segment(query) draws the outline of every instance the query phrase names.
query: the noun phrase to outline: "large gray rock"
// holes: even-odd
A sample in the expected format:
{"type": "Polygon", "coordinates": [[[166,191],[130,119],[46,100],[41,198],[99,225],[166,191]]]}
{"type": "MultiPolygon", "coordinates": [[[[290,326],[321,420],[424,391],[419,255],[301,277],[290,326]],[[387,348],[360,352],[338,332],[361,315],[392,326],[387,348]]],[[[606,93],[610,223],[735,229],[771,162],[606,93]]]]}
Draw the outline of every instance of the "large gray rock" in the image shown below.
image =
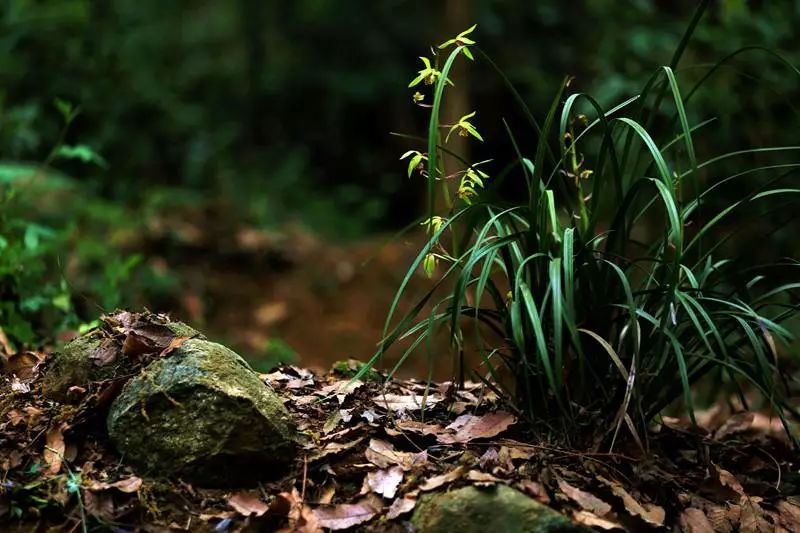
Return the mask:
{"type": "Polygon", "coordinates": [[[494,533],[521,533],[525,532],[558,533],[581,533],[589,530],[573,522],[568,518],[528,497],[519,491],[504,485],[494,487],[480,488],[470,486],[423,497],[417,505],[411,521],[416,533],[447,533],[455,531],[462,533],[483,533],[490,530],[494,533]]]}
{"type": "Polygon", "coordinates": [[[190,339],[166,356],[149,364],[140,375],[130,380],[112,405],[107,420],[109,435],[126,461],[146,474],[180,477],[200,485],[215,486],[246,484],[273,477],[293,459],[293,429],[289,414],[278,397],[237,354],[222,345],[199,339],[190,339]]]}

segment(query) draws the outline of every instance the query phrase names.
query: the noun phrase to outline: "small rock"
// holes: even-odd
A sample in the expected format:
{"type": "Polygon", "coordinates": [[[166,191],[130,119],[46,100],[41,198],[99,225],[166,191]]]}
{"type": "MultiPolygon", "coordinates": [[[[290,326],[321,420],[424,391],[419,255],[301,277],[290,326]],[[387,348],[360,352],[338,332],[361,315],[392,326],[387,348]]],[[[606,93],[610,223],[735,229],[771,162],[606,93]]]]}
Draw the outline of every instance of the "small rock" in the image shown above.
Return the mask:
{"type": "Polygon", "coordinates": [[[590,531],[557,512],[514,489],[504,485],[499,485],[494,487],[480,488],[469,486],[442,493],[428,495],[421,498],[411,520],[415,533],[443,533],[455,531],[462,533],[482,533],[488,530],[498,533],[536,532],[545,533],[578,533],[590,531]]]}
{"type": "Polygon", "coordinates": [[[259,480],[274,478],[293,458],[293,430],[289,414],[278,397],[257,375],[240,356],[222,345],[199,339],[189,339],[168,355],[149,364],[140,375],[130,380],[112,405],[107,420],[109,435],[126,460],[145,474],[181,477],[196,484],[208,486],[227,486],[251,484],[259,480]]]}

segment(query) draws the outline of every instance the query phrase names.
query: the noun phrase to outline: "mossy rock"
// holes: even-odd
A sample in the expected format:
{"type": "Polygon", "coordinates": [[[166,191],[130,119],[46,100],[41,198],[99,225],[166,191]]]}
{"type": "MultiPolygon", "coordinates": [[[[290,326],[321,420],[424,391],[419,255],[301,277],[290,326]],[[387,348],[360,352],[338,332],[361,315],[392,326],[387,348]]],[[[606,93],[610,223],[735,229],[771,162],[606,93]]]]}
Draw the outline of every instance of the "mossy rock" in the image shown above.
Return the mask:
{"type": "MultiPolygon", "coordinates": [[[[68,400],[67,392],[70,387],[77,386],[86,388],[92,382],[99,382],[131,374],[140,361],[122,357],[122,343],[124,337],[113,332],[106,324],[68,342],[63,348],[54,353],[53,359],[49,362],[44,380],[44,392],[47,397],[60,401],[68,400]]],[[[176,337],[205,338],[201,333],[181,322],[167,322],[156,326],[162,327],[171,335],[176,337]]]]}
{"type": "Polygon", "coordinates": [[[106,335],[104,331],[98,329],[70,341],[54,354],[52,361],[48,364],[44,382],[44,393],[50,398],[62,401],[67,400],[67,390],[73,386],[86,387],[90,382],[111,379],[124,372],[125,361],[121,358],[117,357],[114,362],[107,364],[101,364],[96,356],[105,350],[119,351],[121,347],[115,340],[106,335]]]}
{"type": "Polygon", "coordinates": [[[202,486],[228,486],[253,484],[260,480],[272,478],[283,470],[294,457],[294,432],[289,414],[279,398],[257,375],[239,355],[222,345],[204,340],[189,339],[165,358],[154,361],[138,376],[129,381],[112,405],[107,420],[109,435],[126,460],[143,474],[178,477],[202,486]]]}
{"type": "Polygon", "coordinates": [[[448,533],[454,531],[461,533],[483,533],[489,529],[494,533],[525,533],[529,532],[552,533],[580,533],[591,531],[573,522],[568,518],[530,498],[519,491],[504,485],[494,487],[480,488],[469,486],[442,493],[423,496],[417,505],[411,520],[415,533],[448,533]]]}

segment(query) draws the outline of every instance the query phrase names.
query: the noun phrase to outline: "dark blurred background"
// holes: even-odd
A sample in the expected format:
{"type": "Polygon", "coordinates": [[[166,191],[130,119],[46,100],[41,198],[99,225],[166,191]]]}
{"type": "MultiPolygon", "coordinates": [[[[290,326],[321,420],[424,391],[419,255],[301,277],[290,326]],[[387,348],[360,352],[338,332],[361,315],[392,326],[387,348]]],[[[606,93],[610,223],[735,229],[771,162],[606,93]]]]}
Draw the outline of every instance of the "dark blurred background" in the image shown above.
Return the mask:
{"type": "MultiPolygon", "coordinates": [[[[122,305],[170,311],[262,361],[295,360],[327,366],[334,359],[368,356],[379,338],[384,313],[414,251],[414,235],[385,242],[395,232],[419,217],[425,202],[423,183],[407,179],[399,155],[414,145],[388,132],[423,133],[428,112],[412,104],[408,86],[429,47],[477,22],[476,41],[505,71],[534,111],[543,115],[562,77],[575,76],[571,89],[592,92],[604,106],[633,96],[658,67],[668,63],[697,3],[689,0],[510,1],[198,0],[167,2],[152,0],[2,0],[0,11],[0,181],[3,191],[0,325],[14,346],[40,343],[43,335],[77,330],[103,311],[122,305]],[[81,109],[62,141],[102,156],[53,159],[42,179],[23,179],[17,169],[47,161],[61,134],[64,121],[53,102],[57,97],[81,109]]],[[[692,121],[719,116],[699,142],[701,149],[797,144],[796,100],[799,79],[778,62],[752,53],[718,74],[692,102],[692,121]]],[[[745,45],[760,45],[781,51],[794,65],[798,63],[796,26],[800,19],[800,1],[718,0],[701,23],[677,74],[679,81],[697,79],[712,62],[745,45]]],[[[480,63],[455,73],[461,93],[452,110],[480,110],[476,120],[487,139],[486,154],[506,150],[500,118],[516,123],[501,81],[480,63]]],[[[775,235],[773,245],[788,255],[794,251],[791,231],[775,235]]]]}

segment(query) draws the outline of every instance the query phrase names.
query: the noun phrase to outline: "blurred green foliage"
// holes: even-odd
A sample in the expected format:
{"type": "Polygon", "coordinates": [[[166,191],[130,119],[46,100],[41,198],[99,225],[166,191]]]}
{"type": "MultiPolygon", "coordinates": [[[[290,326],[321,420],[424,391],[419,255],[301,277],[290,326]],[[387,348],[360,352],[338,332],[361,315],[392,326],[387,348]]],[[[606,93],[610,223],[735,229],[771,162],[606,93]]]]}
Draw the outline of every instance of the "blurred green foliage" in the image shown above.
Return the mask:
{"type": "MultiPolygon", "coordinates": [[[[43,110],[57,96],[77,103],[84,109],[74,134],[111,162],[108,173],[99,167],[84,177],[97,181],[101,195],[134,204],[163,184],[193,189],[257,225],[280,225],[296,217],[323,231],[334,224],[337,236],[356,236],[367,228],[395,226],[414,218],[398,169],[392,164],[398,141],[388,138],[388,129],[415,131],[424,114],[409,115],[404,89],[421,43],[441,33],[454,4],[468,20],[476,22],[497,63],[518,66],[508,74],[530,100],[544,105],[564,73],[577,76],[576,83],[598,96],[603,104],[629,96],[654,69],[667,61],[696,2],[655,0],[558,2],[550,0],[522,4],[509,0],[430,2],[399,0],[366,3],[353,0],[241,1],[193,0],[178,4],[153,0],[118,0],[114,2],[5,0],[0,16],[0,102],[3,118],[0,143],[6,158],[42,156],[59,126],[43,110]]],[[[729,0],[715,4],[688,53],[686,64],[703,63],[749,43],[790,51],[798,59],[792,40],[800,3],[729,0]]],[[[719,143],[783,135],[781,108],[768,91],[753,91],[753,76],[777,84],[793,83],[774,62],[748,59],[717,78],[697,107],[730,117],[715,127],[719,143]],[[757,127],[744,131],[735,128],[734,107],[755,115],[757,127]]],[[[500,89],[495,82],[467,81],[472,96],[480,105],[497,100],[500,89]]]]}
{"type": "MultiPolygon", "coordinates": [[[[71,298],[89,316],[128,297],[123,293],[151,294],[175,289],[176,279],[152,270],[133,271],[134,257],[119,246],[125,234],[147,231],[149,218],[188,205],[207,210],[209,225],[221,218],[265,228],[299,222],[333,238],[354,238],[371,231],[400,227],[421,214],[422,190],[405,186],[405,164],[395,160],[410,144],[387,133],[420,131],[427,114],[412,108],[407,83],[419,68],[416,57],[427,53],[419,44],[467,26],[453,17],[477,23],[488,53],[501,65],[516,65],[507,74],[536,110],[543,110],[563,75],[574,75],[576,87],[597,95],[603,105],[629,96],[656,67],[667,62],[696,2],[688,0],[577,1],[449,0],[384,0],[376,3],[351,0],[189,0],[178,3],[153,0],[2,0],[0,10],[0,159],[5,169],[47,160],[55,143],[64,157],[54,161],[33,185],[3,187],[3,256],[4,296],[33,311],[45,301],[57,309],[70,287],[86,298],[71,298]],[[64,119],[51,105],[59,97],[82,108],[65,138],[59,141],[64,119]],[[131,287],[117,287],[132,275],[131,287]]],[[[787,76],[778,64],[751,54],[712,79],[693,107],[721,117],[704,140],[716,147],[787,144],[786,103],[774,97],[796,90],[797,81],[787,76]],[[748,129],[735,127],[743,114],[747,114],[748,129]]],[[[683,65],[701,64],[750,43],[785,51],[790,62],[798,60],[793,31],[799,19],[800,1],[755,2],[729,0],[716,2],[696,34],[683,65]]],[[[502,117],[503,88],[477,69],[463,83],[470,100],[487,116],[502,117]]],[[[479,124],[486,137],[503,138],[500,121],[479,124]]],[[[777,246],[792,247],[790,238],[778,236],[777,246]]],[[[5,310],[3,326],[18,320],[5,310]]],[[[19,325],[19,341],[32,336],[19,325]]]]}

